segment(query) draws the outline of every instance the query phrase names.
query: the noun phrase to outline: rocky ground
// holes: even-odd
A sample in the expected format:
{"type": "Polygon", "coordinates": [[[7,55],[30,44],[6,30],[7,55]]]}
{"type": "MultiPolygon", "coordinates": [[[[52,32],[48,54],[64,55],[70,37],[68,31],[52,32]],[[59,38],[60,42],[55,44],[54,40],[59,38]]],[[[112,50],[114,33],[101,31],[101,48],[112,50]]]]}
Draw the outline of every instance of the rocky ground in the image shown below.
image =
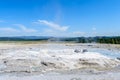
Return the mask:
{"type": "Polygon", "coordinates": [[[20,42],[14,43],[16,42],[10,43],[6,42],[8,43],[3,42],[5,43],[0,43],[0,80],[25,80],[29,79],[30,80],[119,80],[120,70],[120,66],[119,68],[120,62],[119,58],[120,56],[119,45],[101,44],[87,44],[67,43],[40,43],[42,42],[33,43],[23,42],[25,43],[20,42]]]}

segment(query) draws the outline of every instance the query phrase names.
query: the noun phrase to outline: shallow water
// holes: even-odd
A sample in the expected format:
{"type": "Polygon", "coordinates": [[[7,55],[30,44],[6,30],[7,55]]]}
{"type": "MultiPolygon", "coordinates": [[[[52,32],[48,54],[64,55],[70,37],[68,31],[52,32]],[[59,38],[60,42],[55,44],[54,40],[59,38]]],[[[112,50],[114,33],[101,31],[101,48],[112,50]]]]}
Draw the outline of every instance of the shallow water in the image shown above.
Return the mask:
{"type": "Polygon", "coordinates": [[[58,44],[46,44],[48,45],[44,45],[44,47],[54,50],[55,50],[59,49],[58,50],[62,49],[60,50],[65,49],[75,49],[73,50],[78,49],[86,49],[91,52],[97,52],[103,55],[114,59],[118,57],[120,57],[120,51],[116,50],[112,49],[114,50],[110,49],[112,50],[100,48],[92,48],[87,46],[75,45],[71,46],[61,45],[59,43],[59,47],[58,44]]]}
{"type": "Polygon", "coordinates": [[[98,49],[92,48],[94,49],[89,49],[89,51],[96,52],[97,52],[101,54],[114,59],[118,57],[120,57],[120,52],[119,51],[111,50],[104,49],[100,49],[96,48],[98,49]]]}

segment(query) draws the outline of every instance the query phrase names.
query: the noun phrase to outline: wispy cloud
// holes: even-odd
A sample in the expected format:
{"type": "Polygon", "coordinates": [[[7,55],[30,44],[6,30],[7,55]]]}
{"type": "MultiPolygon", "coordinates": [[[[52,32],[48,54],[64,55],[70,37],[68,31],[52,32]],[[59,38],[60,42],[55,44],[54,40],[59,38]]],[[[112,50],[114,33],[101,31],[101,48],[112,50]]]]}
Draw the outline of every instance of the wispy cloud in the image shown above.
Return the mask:
{"type": "Polygon", "coordinates": [[[92,29],[92,33],[93,35],[97,35],[97,31],[96,27],[93,27],[92,29]]]}
{"type": "Polygon", "coordinates": [[[45,29],[44,32],[47,33],[53,33],[55,32],[51,29],[45,29]]]}
{"type": "Polygon", "coordinates": [[[70,27],[66,26],[60,26],[60,25],[53,22],[52,22],[45,20],[39,20],[36,22],[35,23],[43,24],[48,26],[55,30],[61,31],[65,31],[70,27]]]}
{"type": "Polygon", "coordinates": [[[75,35],[84,35],[86,33],[84,32],[76,31],[72,33],[75,35]]]}
{"type": "Polygon", "coordinates": [[[96,31],[96,28],[94,27],[91,29],[94,31],[96,31]]]}
{"type": "Polygon", "coordinates": [[[15,24],[13,25],[17,26],[22,30],[20,31],[27,32],[37,32],[37,30],[28,28],[21,24],[15,24]]]}
{"type": "Polygon", "coordinates": [[[14,24],[14,25],[19,27],[20,29],[9,27],[2,27],[0,28],[0,32],[5,33],[21,33],[19,32],[27,33],[31,33],[29,32],[33,33],[31,32],[37,32],[37,30],[33,29],[26,28],[24,25],[20,24],[14,24]]]}
{"type": "Polygon", "coordinates": [[[19,30],[9,27],[5,27],[7,28],[0,28],[0,31],[5,32],[19,32],[19,30]]]}

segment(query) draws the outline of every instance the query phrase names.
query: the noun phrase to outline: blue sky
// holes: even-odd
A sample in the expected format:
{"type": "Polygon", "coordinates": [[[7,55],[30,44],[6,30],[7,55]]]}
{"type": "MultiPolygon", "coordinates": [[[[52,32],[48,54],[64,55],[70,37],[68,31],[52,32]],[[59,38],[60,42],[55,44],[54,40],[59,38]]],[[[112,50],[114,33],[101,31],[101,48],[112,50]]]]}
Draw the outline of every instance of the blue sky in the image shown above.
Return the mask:
{"type": "Polygon", "coordinates": [[[0,36],[119,36],[120,34],[120,0],[0,0],[0,36]]]}

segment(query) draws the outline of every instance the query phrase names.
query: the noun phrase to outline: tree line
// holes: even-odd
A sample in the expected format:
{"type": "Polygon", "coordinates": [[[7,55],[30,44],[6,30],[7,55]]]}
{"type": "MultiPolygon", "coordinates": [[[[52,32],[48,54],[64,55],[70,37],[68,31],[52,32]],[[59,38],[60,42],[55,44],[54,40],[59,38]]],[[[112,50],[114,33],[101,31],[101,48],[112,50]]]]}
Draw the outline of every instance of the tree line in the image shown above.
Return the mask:
{"type": "Polygon", "coordinates": [[[41,36],[36,37],[32,37],[28,36],[30,37],[0,37],[0,41],[54,41],[52,42],[57,41],[62,41],[69,42],[84,43],[99,43],[114,44],[120,44],[120,36],[116,36],[112,37],[114,36],[107,37],[103,36],[91,37],[39,37],[41,36]]]}
{"type": "Polygon", "coordinates": [[[118,37],[83,37],[69,38],[65,38],[61,40],[63,41],[73,41],[79,43],[100,43],[113,44],[120,44],[120,37],[116,36],[118,37]]]}
{"type": "Polygon", "coordinates": [[[120,37],[90,37],[86,38],[82,37],[84,38],[77,38],[79,39],[78,42],[81,43],[100,43],[113,44],[120,44],[120,37]]]}

